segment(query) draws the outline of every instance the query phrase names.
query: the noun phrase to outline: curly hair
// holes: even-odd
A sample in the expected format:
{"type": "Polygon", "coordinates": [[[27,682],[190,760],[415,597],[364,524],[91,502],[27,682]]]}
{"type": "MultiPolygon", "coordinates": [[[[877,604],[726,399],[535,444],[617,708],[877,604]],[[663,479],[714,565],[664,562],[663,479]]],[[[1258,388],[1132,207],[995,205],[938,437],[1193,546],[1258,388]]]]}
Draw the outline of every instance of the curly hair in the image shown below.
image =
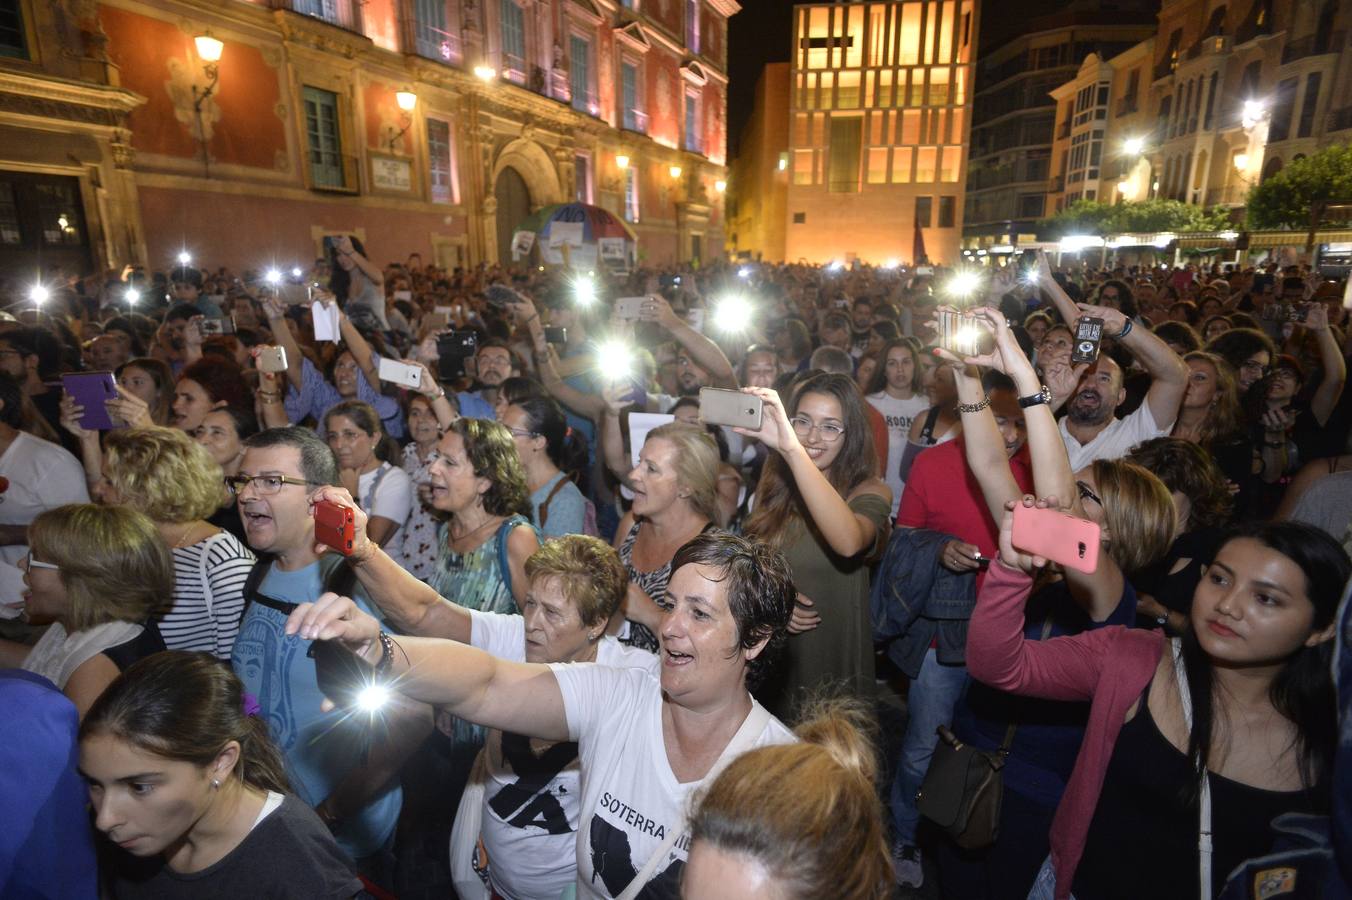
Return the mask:
{"type": "Polygon", "coordinates": [[[576,534],[568,534],[546,542],[525,562],[525,574],[530,581],[553,578],[558,579],[564,594],[576,607],[583,625],[591,626],[605,622],[619,609],[627,590],[628,576],[616,550],[598,538],[576,534]]]}
{"type": "Polygon", "coordinates": [[[181,430],[160,426],[108,431],[105,441],[106,477],[125,503],[157,522],[175,523],[207,518],[215,513],[222,500],[222,476],[220,468],[203,447],[181,430]]]}
{"type": "Polygon", "coordinates": [[[1228,489],[1225,476],[1210,453],[1194,442],[1170,437],[1161,437],[1148,440],[1132,448],[1126,459],[1143,467],[1155,474],[1171,492],[1177,491],[1187,497],[1191,505],[1188,530],[1228,525],[1233,505],[1233,497],[1228,489]]]}
{"type": "Polygon", "coordinates": [[[499,516],[522,515],[528,519],[532,519],[532,507],[526,478],[513,437],[506,427],[496,421],[485,419],[462,418],[455,421],[447,431],[459,434],[463,441],[466,454],[475,476],[489,479],[490,485],[482,496],[484,508],[489,514],[499,516]]]}

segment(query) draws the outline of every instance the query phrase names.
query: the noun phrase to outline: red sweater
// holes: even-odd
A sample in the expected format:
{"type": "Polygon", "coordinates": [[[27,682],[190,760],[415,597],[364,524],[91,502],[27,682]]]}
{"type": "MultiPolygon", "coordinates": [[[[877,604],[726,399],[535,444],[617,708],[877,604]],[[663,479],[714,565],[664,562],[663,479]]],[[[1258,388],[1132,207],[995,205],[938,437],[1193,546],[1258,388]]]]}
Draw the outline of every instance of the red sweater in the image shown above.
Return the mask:
{"type": "Polygon", "coordinates": [[[1024,606],[1032,586],[1032,578],[998,560],[991,564],[969,625],[966,657],[969,674],[990,686],[1007,692],[1064,701],[1092,702],[1084,739],[1064,794],[1057,809],[1050,834],[1051,857],[1056,877],[1056,898],[1068,898],[1118,734],[1132,705],[1139,699],[1155,673],[1164,645],[1163,632],[1113,626],[1039,642],[1024,639],[1024,606]]]}

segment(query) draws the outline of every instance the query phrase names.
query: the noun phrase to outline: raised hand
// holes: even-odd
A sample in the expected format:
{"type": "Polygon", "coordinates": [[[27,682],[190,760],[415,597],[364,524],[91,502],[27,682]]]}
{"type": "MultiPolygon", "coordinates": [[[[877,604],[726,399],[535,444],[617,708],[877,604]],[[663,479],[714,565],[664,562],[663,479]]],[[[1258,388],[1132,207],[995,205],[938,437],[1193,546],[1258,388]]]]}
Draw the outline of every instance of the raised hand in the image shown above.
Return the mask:
{"type": "Polygon", "coordinates": [[[1024,495],[1020,501],[1007,501],[1005,505],[1006,509],[1001,522],[999,538],[1000,558],[1001,562],[1010,567],[1019,569],[1029,574],[1047,564],[1047,560],[1042,557],[1021,552],[1014,547],[1012,536],[1015,504],[1020,502],[1027,508],[1045,508],[1054,507],[1055,498],[1048,498],[1038,501],[1031,495],[1024,495]]]}
{"type": "Polygon", "coordinates": [[[118,396],[106,401],[107,409],[113,418],[131,427],[148,427],[155,424],[148,406],[143,400],[121,386],[117,385],[118,396]]]}
{"type": "MultiPolygon", "coordinates": [[[[353,543],[352,550],[348,557],[350,564],[360,564],[371,558],[379,548],[377,544],[369,539],[367,532],[368,516],[355,501],[351,492],[345,488],[326,485],[318,488],[309,496],[312,516],[314,505],[322,499],[350,509],[353,513],[353,543]]],[[[316,541],[314,549],[317,554],[323,554],[330,550],[329,546],[316,541]]]]}
{"type": "Polygon", "coordinates": [[[770,389],[754,387],[745,387],[743,392],[759,397],[763,402],[762,428],[754,430],[734,426],[734,432],[749,437],[758,439],[770,449],[786,454],[797,448],[801,448],[801,444],[777,393],[770,389]]]}
{"type": "Polygon", "coordinates": [[[815,604],[810,598],[798,592],[788,628],[789,634],[800,634],[817,628],[821,622],[821,617],[814,609],[815,604]]]}
{"type": "Polygon", "coordinates": [[[92,434],[97,433],[86,429],[79,423],[84,413],[84,407],[76,402],[70,394],[64,392],[60,404],[60,424],[75,437],[81,440],[92,434]]]}

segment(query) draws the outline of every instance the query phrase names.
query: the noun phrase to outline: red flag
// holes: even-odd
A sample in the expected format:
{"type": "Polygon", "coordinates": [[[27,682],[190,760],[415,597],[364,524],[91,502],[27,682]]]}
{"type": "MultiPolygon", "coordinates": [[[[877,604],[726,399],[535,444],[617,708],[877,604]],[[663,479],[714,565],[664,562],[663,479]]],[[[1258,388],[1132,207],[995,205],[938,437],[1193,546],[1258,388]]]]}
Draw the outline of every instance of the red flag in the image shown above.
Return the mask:
{"type": "Polygon", "coordinates": [[[915,219],[915,226],[913,244],[913,265],[924,265],[928,262],[925,250],[924,240],[922,230],[918,219],[915,219]]]}

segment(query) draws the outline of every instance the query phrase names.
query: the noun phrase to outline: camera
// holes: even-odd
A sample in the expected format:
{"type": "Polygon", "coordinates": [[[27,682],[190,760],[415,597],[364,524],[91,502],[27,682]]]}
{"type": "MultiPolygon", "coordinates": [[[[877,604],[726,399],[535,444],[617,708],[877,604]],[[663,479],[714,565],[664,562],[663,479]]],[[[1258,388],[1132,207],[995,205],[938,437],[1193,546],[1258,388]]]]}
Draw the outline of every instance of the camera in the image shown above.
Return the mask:
{"type": "Polygon", "coordinates": [[[477,336],[475,332],[467,331],[453,331],[437,336],[438,365],[438,375],[440,380],[445,381],[462,377],[465,373],[464,360],[475,355],[477,351],[477,336]]]}

